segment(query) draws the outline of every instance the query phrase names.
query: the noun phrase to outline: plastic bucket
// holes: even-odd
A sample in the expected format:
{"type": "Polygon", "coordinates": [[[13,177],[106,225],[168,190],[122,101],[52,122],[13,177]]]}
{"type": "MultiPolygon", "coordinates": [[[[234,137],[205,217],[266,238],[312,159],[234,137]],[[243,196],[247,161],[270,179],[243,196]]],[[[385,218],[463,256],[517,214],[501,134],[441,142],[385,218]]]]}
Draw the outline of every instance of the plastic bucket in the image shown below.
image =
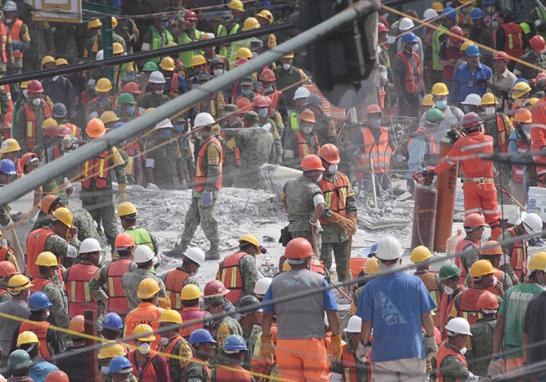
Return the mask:
{"type": "Polygon", "coordinates": [[[533,212],[538,214],[542,218],[543,222],[546,221],[546,189],[538,187],[529,187],[528,198],[528,212],[533,212]]]}
{"type": "Polygon", "coordinates": [[[350,258],[350,271],[353,278],[357,278],[360,273],[364,268],[368,260],[367,258],[359,257],[354,257],[350,258]]]}

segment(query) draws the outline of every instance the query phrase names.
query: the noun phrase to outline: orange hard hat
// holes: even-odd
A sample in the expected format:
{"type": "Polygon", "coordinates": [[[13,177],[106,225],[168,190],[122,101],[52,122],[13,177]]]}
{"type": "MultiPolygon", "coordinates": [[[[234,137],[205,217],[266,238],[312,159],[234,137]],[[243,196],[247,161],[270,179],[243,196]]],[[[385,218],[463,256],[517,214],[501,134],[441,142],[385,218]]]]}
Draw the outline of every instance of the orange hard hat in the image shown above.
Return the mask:
{"type": "Polygon", "coordinates": [[[235,103],[239,110],[239,112],[244,113],[250,110],[252,106],[252,104],[250,100],[248,98],[244,97],[238,97],[235,102],[235,103]]]}
{"type": "Polygon", "coordinates": [[[480,213],[471,213],[467,215],[466,214],[464,221],[463,226],[471,228],[484,227],[486,226],[486,224],[484,216],[480,213]]]}
{"type": "Polygon", "coordinates": [[[483,244],[482,248],[480,250],[480,255],[483,256],[490,256],[503,255],[503,251],[501,246],[499,245],[497,241],[491,240],[483,244]]]}
{"type": "Polygon", "coordinates": [[[496,295],[488,291],[484,291],[479,297],[477,301],[478,308],[482,310],[494,310],[499,308],[499,304],[498,299],[496,295]]]}
{"type": "Polygon", "coordinates": [[[69,329],[78,333],[83,333],[85,332],[84,325],[84,316],[82,315],[75,315],[70,321],[69,325],[69,329]]]}
{"type": "Polygon", "coordinates": [[[286,247],[284,254],[287,259],[304,259],[313,256],[313,249],[311,243],[307,239],[299,237],[300,238],[295,238],[289,241],[286,247]]]}
{"type": "Polygon", "coordinates": [[[498,51],[494,57],[493,60],[496,61],[510,61],[510,57],[509,56],[506,52],[502,51],[498,51]]]}
{"type": "Polygon", "coordinates": [[[212,280],[207,283],[204,288],[204,296],[206,297],[211,296],[220,295],[224,296],[230,292],[221,281],[217,280],[212,280]]]}
{"type": "Polygon", "coordinates": [[[367,114],[378,114],[382,113],[381,107],[379,105],[375,104],[372,104],[367,107],[367,114]]]}
{"type": "Polygon", "coordinates": [[[319,153],[319,157],[327,162],[331,164],[338,164],[340,161],[340,156],[338,148],[334,145],[329,143],[327,143],[320,148],[319,153]]]}
{"type": "Polygon", "coordinates": [[[517,122],[522,123],[532,123],[533,119],[532,118],[532,114],[528,109],[524,108],[519,108],[516,112],[514,116],[514,120],[517,122]]]}
{"type": "Polygon", "coordinates": [[[115,239],[115,247],[118,248],[125,248],[134,247],[135,243],[133,237],[127,233],[119,233],[115,239]]]}
{"type": "Polygon", "coordinates": [[[51,209],[54,204],[60,199],[59,196],[50,194],[50,195],[45,196],[42,200],[40,204],[40,206],[42,210],[45,214],[49,214],[52,212],[51,209]]]}
{"type": "Polygon", "coordinates": [[[128,82],[123,86],[122,91],[124,93],[129,93],[134,95],[137,94],[137,95],[142,93],[138,84],[137,82],[131,81],[132,82],[128,82]]]}
{"type": "Polygon", "coordinates": [[[69,378],[67,374],[64,372],[60,370],[56,370],[51,372],[46,376],[45,382],[69,382],[69,378]]]}
{"type": "Polygon", "coordinates": [[[301,162],[300,165],[303,171],[323,171],[325,170],[323,166],[322,167],[322,162],[319,156],[313,154],[309,154],[304,157],[301,162]]]}
{"type": "Polygon", "coordinates": [[[0,277],[5,278],[3,277],[11,276],[17,273],[18,273],[13,263],[9,261],[0,261],[0,277]]]}
{"type": "Polygon", "coordinates": [[[315,114],[309,109],[305,109],[300,113],[299,117],[301,121],[312,123],[316,123],[315,114]]]}
{"type": "Polygon", "coordinates": [[[85,131],[87,135],[91,138],[99,138],[103,136],[106,132],[106,129],[104,123],[98,118],[92,118],[88,123],[85,131]]]}

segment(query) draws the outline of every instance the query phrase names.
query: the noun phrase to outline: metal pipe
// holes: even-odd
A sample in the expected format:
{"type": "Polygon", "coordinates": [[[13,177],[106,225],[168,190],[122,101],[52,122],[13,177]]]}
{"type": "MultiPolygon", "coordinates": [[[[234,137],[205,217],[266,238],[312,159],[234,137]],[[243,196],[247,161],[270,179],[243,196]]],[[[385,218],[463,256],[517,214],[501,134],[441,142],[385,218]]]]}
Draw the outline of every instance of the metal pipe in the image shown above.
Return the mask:
{"type": "Polygon", "coordinates": [[[94,157],[103,151],[121,142],[138,135],[151,128],[164,119],[170,117],[226,87],[235,81],[248,75],[279,59],[286,54],[307,45],[333,31],[342,25],[379,10],[379,0],[362,0],[329,19],[272,49],[254,58],[247,63],[231,70],[218,78],[213,79],[162,105],[155,110],[127,123],[124,127],[108,133],[100,139],[93,140],[63,157],[53,161],[25,176],[3,187],[0,196],[0,206],[7,204],[39,186],[64,173],[76,165],[94,157]]]}
{"type": "Polygon", "coordinates": [[[142,60],[160,56],[168,56],[177,54],[181,52],[189,51],[215,45],[219,45],[235,41],[246,39],[253,37],[291,29],[295,26],[289,22],[283,24],[251,30],[213,39],[197,41],[192,43],[180,45],[175,47],[163,48],[155,50],[141,52],[129,55],[114,57],[98,61],[94,60],[89,62],[75,64],[64,67],[9,76],[0,78],[0,85],[15,83],[36,79],[51,77],[57,75],[65,74],[107,66],[142,60]]]}

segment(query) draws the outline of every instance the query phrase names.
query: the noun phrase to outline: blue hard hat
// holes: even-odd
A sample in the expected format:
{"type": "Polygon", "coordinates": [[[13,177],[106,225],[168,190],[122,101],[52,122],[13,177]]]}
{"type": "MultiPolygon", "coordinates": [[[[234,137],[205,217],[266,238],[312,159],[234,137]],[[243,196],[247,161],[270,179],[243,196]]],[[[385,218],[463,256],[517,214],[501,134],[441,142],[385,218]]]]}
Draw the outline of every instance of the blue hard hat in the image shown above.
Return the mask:
{"type": "Polygon", "coordinates": [[[410,32],[403,35],[402,34],[401,40],[403,44],[410,43],[418,43],[419,40],[415,34],[411,32],[410,32]]]}
{"type": "Polygon", "coordinates": [[[126,357],[122,356],[116,356],[111,360],[109,365],[108,368],[108,375],[110,375],[126,369],[131,368],[132,370],[132,365],[131,363],[126,357]]]}
{"type": "Polygon", "coordinates": [[[36,311],[45,309],[50,307],[52,304],[46,294],[42,292],[35,292],[30,295],[30,296],[28,300],[28,306],[31,311],[36,311]]]}
{"type": "Polygon", "coordinates": [[[485,15],[481,8],[474,8],[471,12],[471,16],[472,20],[478,20],[483,19],[485,15]]]}
{"type": "Polygon", "coordinates": [[[16,170],[15,165],[13,161],[9,159],[4,159],[0,160],[0,172],[7,175],[14,175],[16,174],[16,170]]]}
{"type": "Polygon", "coordinates": [[[245,341],[243,337],[239,335],[234,334],[227,337],[224,342],[224,350],[228,352],[247,351],[248,349],[245,341]]]}
{"type": "Polygon", "coordinates": [[[469,57],[476,57],[480,56],[480,50],[478,46],[474,45],[469,45],[471,46],[468,46],[465,52],[465,55],[469,57]]]}
{"type": "Polygon", "coordinates": [[[123,127],[126,123],[122,121],[117,121],[119,122],[114,123],[111,128],[111,130],[113,130],[123,127]]]}
{"type": "Polygon", "coordinates": [[[456,20],[456,12],[454,8],[452,7],[445,7],[442,12],[441,15],[452,19],[455,20],[456,20]]]}
{"type": "Polygon", "coordinates": [[[102,324],[103,328],[113,330],[120,330],[124,327],[122,319],[118,314],[114,312],[107,313],[104,317],[102,324]]]}
{"type": "Polygon", "coordinates": [[[204,343],[216,343],[216,342],[211,335],[206,329],[195,329],[191,334],[189,338],[189,342],[193,345],[196,345],[204,343]]]}

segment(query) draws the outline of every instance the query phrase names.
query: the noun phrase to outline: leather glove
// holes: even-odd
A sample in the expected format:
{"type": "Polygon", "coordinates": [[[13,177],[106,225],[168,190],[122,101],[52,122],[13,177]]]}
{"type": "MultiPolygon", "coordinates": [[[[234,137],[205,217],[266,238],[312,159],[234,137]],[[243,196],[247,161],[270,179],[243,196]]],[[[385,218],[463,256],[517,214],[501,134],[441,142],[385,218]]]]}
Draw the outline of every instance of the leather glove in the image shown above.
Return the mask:
{"type": "Polygon", "coordinates": [[[275,362],[275,348],[272,341],[272,336],[266,336],[262,335],[261,338],[260,351],[260,355],[264,360],[270,364],[274,364],[275,362]]]}
{"type": "Polygon", "coordinates": [[[438,345],[436,344],[435,337],[433,336],[425,336],[424,339],[425,350],[426,356],[427,358],[431,358],[437,353],[438,349],[438,345]]]}
{"type": "Polygon", "coordinates": [[[210,191],[204,191],[202,194],[201,198],[201,202],[204,208],[207,208],[212,207],[213,203],[213,199],[212,192],[210,191]]]}
{"type": "Polygon", "coordinates": [[[341,360],[342,350],[342,342],[341,335],[337,334],[339,335],[332,335],[331,338],[331,342],[328,351],[332,358],[332,361],[337,361],[341,360]]]}
{"type": "Polygon", "coordinates": [[[125,202],[123,201],[127,200],[127,184],[123,183],[121,183],[119,184],[118,193],[118,198],[120,202],[125,202]]]}
{"type": "Polygon", "coordinates": [[[331,212],[332,215],[329,217],[329,221],[335,224],[341,228],[344,231],[348,233],[353,231],[354,227],[353,223],[348,219],[344,217],[340,214],[336,212],[331,212]]]}
{"type": "Polygon", "coordinates": [[[164,309],[170,309],[171,307],[171,302],[169,297],[162,297],[158,299],[159,308],[160,307],[164,309]]]}
{"type": "Polygon", "coordinates": [[[494,377],[504,372],[504,362],[503,360],[499,358],[500,359],[492,359],[489,364],[487,372],[487,376],[494,377]]]}
{"type": "Polygon", "coordinates": [[[351,232],[350,231],[350,235],[355,235],[358,230],[358,224],[357,217],[355,213],[350,213],[347,217],[347,219],[351,221],[353,225],[353,228],[351,232]]]}

